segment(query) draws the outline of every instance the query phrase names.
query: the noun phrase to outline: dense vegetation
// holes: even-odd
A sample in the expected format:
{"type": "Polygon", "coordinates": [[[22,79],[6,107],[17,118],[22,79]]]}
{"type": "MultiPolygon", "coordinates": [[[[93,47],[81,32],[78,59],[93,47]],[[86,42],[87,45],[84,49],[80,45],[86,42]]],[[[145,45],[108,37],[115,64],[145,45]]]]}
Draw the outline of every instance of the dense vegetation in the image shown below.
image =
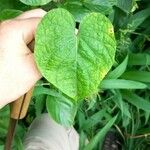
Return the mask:
{"type": "MultiPolygon", "coordinates": [[[[150,4],[148,0],[63,0],[43,0],[44,3],[38,3],[42,1],[34,0],[0,0],[0,21],[12,18],[18,15],[24,11],[36,8],[42,8],[47,11],[56,8],[63,8],[69,11],[74,16],[76,23],[76,27],[79,28],[80,23],[85,16],[92,12],[100,13],[106,16],[110,20],[114,27],[115,36],[117,45],[115,61],[111,69],[100,83],[98,92],[82,100],[78,100],[76,103],[65,95],[66,93],[59,92],[59,87],[53,85],[44,78],[42,79],[36,84],[31,103],[26,117],[18,123],[13,145],[15,150],[22,150],[22,141],[23,137],[34,118],[47,111],[54,116],[53,117],[56,121],[62,124],[69,125],[73,123],[80,136],[80,150],[87,150],[102,149],[103,141],[105,136],[108,131],[114,132],[119,138],[120,144],[123,150],[148,150],[150,146],[150,86],[150,50],[149,46],[150,36],[150,4]],[[57,119],[55,114],[60,114],[62,111],[65,116],[57,119]],[[88,138],[89,143],[85,145],[85,144],[88,138]],[[54,112],[51,111],[53,107],[54,112]]],[[[0,149],[3,149],[9,122],[9,105],[0,110],[0,149]]]]}

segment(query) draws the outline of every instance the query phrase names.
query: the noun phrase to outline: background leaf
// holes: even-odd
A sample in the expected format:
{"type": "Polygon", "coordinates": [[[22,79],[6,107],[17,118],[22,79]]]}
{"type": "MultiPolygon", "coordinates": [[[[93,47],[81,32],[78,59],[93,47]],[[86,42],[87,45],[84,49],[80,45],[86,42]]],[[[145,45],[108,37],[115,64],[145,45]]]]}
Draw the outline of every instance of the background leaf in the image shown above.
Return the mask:
{"type": "Polygon", "coordinates": [[[128,71],[124,73],[121,77],[128,80],[133,80],[137,81],[150,83],[150,72],[142,71],[128,71]]]}
{"type": "Polygon", "coordinates": [[[145,100],[142,98],[138,96],[137,95],[127,91],[123,91],[125,92],[122,92],[123,96],[123,98],[125,98],[128,102],[132,104],[138,108],[139,108],[145,111],[150,112],[150,102],[146,100],[145,100]]]}
{"type": "Polygon", "coordinates": [[[117,0],[117,7],[118,7],[124,11],[124,12],[129,13],[131,10],[133,5],[133,1],[131,0],[117,0]]]}
{"type": "Polygon", "coordinates": [[[106,79],[102,81],[100,85],[100,88],[109,89],[143,89],[147,88],[147,85],[143,83],[130,80],[116,79],[106,79]]]}
{"type": "Polygon", "coordinates": [[[2,138],[6,135],[9,123],[9,112],[10,114],[9,106],[5,106],[4,108],[0,110],[0,138],[2,138]]]}
{"type": "Polygon", "coordinates": [[[114,70],[109,73],[108,74],[106,77],[106,79],[116,79],[120,77],[125,71],[128,63],[128,54],[121,64],[114,69],[114,70]]]}
{"type": "Polygon", "coordinates": [[[85,146],[84,150],[89,150],[94,149],[94,148],[98,142],[102,140],[103,139],[105,135],[109,130],[116,120],[117,118],[117,116],[116,116],[110,120],[105,126],[105,127],[102,128],[90,142],[91,143],[88,143],[86,147],[85,146]]]}
{"type": "Polygon", "coordinates": [[[90,10],[95,12],[99,12],[106,15],[110,14],[113,10],[112,7],[113,6],[116,4],[116,0],[104,0],[106,1],[100,0],[84,0],[83,2],[83,6],[84,6],[90,10]]]}
{"type": "Polygon", "coordinates": [[[10,19],[16,17],[22,13],[22,11],[13,9],[4,9],[4,10],[0,12],[0,21],[7,20],[5,19],[10,19]]]}
{"type": "Polygon", "coordinates": [[[77,22],[81,22],[81,21],[85,16],[91,12],[91,11],[84,7],[83,7],[81,2],[77,2],[75,3],[68,1],[68,2],[63,4],[62,6],[61,4],[61,7],[69,11],[74,17],[77,22]]]}
{"type": "Polygon", "coordinates": [[[76,114],[77,108],[77,104],[71,100],[61,95],[58,97],[48,96],[46,101],[47,109],[51,117],[57,122],[67,127],[69,127],[74,123],[74,119],[76,114]]]}
{"type": "Polygon", "coordinates": [[[150,8],[148,8],[143,10],[142,10],[133,15],[129,20],[128,24],[129,24],[131,30],[135,30],[144,20],[150,16],[150,8]]]}
{"type": "Polygon", "coordinates": [[[27,5],[34,6],[39,6],[44,5],[50,2],[52,0],[20,0],[21,2],[27,5]]]}
{"type": "Polygon", "coordinates": [[[150,54],[148,53],[138,53],[136,54],[130,54],[129,57],[129,65],[150,65],[150,54]]]}
{"type": "Polygon", "coordinates": [[[26,10],[31,9],[29,6],[25,5],[18,0],[12,0],[14,1],[10,0],[0,0],[0,12],[5,9],[9,9],[22,10],[26,10]]]}
{"type": "Polygon", "coordinates": [[[115,96],[113,100],[114,100],[114,101],[121,110],[122,116],[123,118],[124,116],[124,115],[130,118],[131,118],[131,115],[129,111],[129,105],[128,107],[127,103],[124,102],[122,97],[122,93],[121,95],[120,91],[116,90],[115,92],[115,96]]]}
{"type": "MultiPolygon", "coordinates": [[[[109,84],[104,84],[105,88],[101,88],[93,95],[89,97],[88,96],[83,100],[77,102],[78,107],[77,114],[74,121],[74,127],[80,135],[80,150],[83,150],[87,144],[92,142],[93,149],[95,150],[104,149],[104,146],[100,147],[99,143],[103,144],[105,137],[99,139],[95,137],[118,112],[118,116],[115,125],[111,128],[117,136],[117,143],[122,143],[115,145],[119,150],[149,150],[150,144],[150,140],[149,136],[150,130],[150,114],[149,110],[150,90],[149,76],[150,66],[150,50],[149,46],[150,38],[150,31],[149,0],[73,0],[54,0],[42,6],[30,6],[23,3],[18,0],[0,0],[0,15],[4,19],[8,19],[16,16],[18,11],[24,11],[36,8],[41,8],[47,11],[60,7],[67,9],[74,17],[76,22],[75,25],[78,30],[83,18],[90,13],[99,12],[107,16],[111,21],[114,27],[117,47],[115,62],[112,69],[105,78],[106,80],[110,73],[112,80],[105,83],[109,84]],[[127,54],[130,58],[126,61],[127,54]],[[10,13],[13,9],[16,12],[10,13]],[[123,87],[126,90],[122,90],[123,87]]],[[[36,117],[40,114],[47,112],[46,105],[46,100],[49,95],[53,98],[57,98],[60,95],[68,99],[68,98],[44,78],[42,78],[36,85],[27,115],[23,120],[20,120],[16,130],[16,135],[13,144],[13,150],[21,149],[25,134],[33,120],[36,117]]],[[[0,110],[0,149],[4,150],[4,146],[9,119],[9,108],[7,105],[4,109],[0,110]]],[[[75,108],[67,101],[67,103],[63,102],[58,106],[64,108],[66,103],[68,111],[73,112],[70,108],[75,108]]],[[[56,32],[59,27],[59,21],[64,21],[64,17],[61,17],[58,21],[54,19],[56,32]]],[[[48,26],[44,30],[44,38],[46,38],[45,34],[48,30],[48,26]]],[[[63,121],[67,123],[68,119],[63,117],[63,121]]],[[[65,24],[64,29],[68,32],[67,25],[65,24]]],[[[96,45],[93,41],[94,37],[92,36],[90,40],[96,45]]],[[[62,48],[66,41],[65,40],[60,48],[62,48]]],[[[90,21],[87,27],[91,27],[90,21]]],[[[70,36],[68,38],[67,42],[70,42],[70,36]]],[[[88,66],[82,70],[88,70],[88,66]]],[[[57,36],[62,36],[58,32],[57,36]]],[[[61,54],[66,54],[63,50],[61,54]]],[[[69,113],[66,117],[70,117],[69,113]]],[[[88,37],[92,35],[89,33],[88,37]]],[[[85,43],[90,43],[89,41],[85,43]]],[[[42,50],[43,46],[41,46],[42,50]]],[[[104,144],[106,144],[105,140],[104,144]]]]}

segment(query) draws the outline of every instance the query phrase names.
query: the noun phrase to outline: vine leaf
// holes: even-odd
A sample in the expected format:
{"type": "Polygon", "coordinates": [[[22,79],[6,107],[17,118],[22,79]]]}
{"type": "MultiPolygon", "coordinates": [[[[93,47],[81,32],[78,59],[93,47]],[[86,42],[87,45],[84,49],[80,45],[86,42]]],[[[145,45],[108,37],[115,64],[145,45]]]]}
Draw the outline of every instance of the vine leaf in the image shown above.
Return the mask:
{"type": "Polygon", "coordinates": [[[52,10],[45,15],[38,27],[35,39],[35,57],[37,65],[43,76],[51,83],[66,95],[75,100],[79,100],[89,96],[97,92],[98,86],[100,82],[105,76],[111,67],[114,62],[114,58],[116,49],[116,43],[113,30],[113,27],[110,21],[103,15],[99,13],[91,13],[84,17],[80,24],[78,34],[75,34],[75,20],[71,14],[67,10],[60,8],[52,10]]]}

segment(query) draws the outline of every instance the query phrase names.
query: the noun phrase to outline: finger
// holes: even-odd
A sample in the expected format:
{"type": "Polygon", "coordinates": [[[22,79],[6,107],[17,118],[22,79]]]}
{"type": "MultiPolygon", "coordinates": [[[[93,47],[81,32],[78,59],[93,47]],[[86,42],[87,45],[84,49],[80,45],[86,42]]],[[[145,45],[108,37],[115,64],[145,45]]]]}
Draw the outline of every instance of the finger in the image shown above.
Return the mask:
{"type": "Polygon", "coordinates": [[[3,22],[2,23],[0,27],[0,40],[2,44],[3,42],[1,49],[5,50],[7,45],[7,48],[8,46],[10,50],[9,52],[10,54],[12,50],[15,55],[16,54],[18,53],[14,53],[14,51],[19,52],[21,54],[25,54],[29,52],[28,50],[26,53],[25,48],[27,51],[27,46],[34,38],[36,29],[38,25],[42,18],[29,18],[27,19],[23,19],[19,20],[13,19],[15,20],[10,20],[3,22]]]}
{"type": "Polygon", "coordinates": [[[43,17],[46,13],[47,12],[41,9],[35,9],[33,10],[27,11],[23,13],[17,17],[15,18],[18,19],[25,19],[35,17],[43,17]]]}
{"type": "Polygon", "coordinates": [[[30,18],[26,20],[22,20],[20,23],[20,25],[21,25],[23,26],[19,29],[22,31],[22,39],[25,44],[28,44],[34,39],[36,30],[38,25],[42,18],[30,18]]]}
{"type": "Polygon", "coordinates": [[[16,23],[15,27],[14,29],[13,27],[14,31],[18,34],[16,35],[18,40],[15,41],[18,43],[20,42],[21,44],[22,42],[26,44],[27,45],[34,39],[35,33],[36,30],[38,25],[42,18],[27,18],[29,19],[18,20],[16,23]]]}

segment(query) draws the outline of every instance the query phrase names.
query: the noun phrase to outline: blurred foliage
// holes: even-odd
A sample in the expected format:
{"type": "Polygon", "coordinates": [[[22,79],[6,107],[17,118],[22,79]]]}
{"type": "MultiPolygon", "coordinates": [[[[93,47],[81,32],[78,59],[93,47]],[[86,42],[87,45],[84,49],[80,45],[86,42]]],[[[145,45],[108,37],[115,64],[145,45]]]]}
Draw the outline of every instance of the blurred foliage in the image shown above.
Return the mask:
{"type": "MultiPolygon", "coordinates": [[[[18,0],[0,0],[0,21],[14,17],[23,11],[24,11],[36,8],[42,8],[47,11],[54,8],[61,7],[66,9],[72,13],[79,24],[80,20],[87,14],[91,12],[99,12],[105,14],[110,19],[114,26],[117,44],[116,62],[99,87],[99,92],[98,94],[86,99],[78,104],[78,111],[74,123],[74,125],[80,135],[80,150],[93,150],[102,149],[101,146],[106,133],[111,129],[118,134],[122,142],[121,141],[122,150],[149,150],[150,144],[150,49],[149,45],[150,39],[150,4],[149,0],[70,0],[63,0],[65,1],[54,0],[42,6],[30,6],[22,3],[18,0]]],[[[42,113],[47,112],[46,106],[46,102],[48,95],[55,96],[60,93],[44,79],[43,79],[37,83],[29,109],[28,113],[25,119],[21,120],[18,125],[13,148],[20,150],[22,149],[22,139],[27,129],[35,117],[40,115],[42,113]]],[[[9,107],[7,106],[0,110],[0,149],[3,149],[9,121],[9,107]]]]}

